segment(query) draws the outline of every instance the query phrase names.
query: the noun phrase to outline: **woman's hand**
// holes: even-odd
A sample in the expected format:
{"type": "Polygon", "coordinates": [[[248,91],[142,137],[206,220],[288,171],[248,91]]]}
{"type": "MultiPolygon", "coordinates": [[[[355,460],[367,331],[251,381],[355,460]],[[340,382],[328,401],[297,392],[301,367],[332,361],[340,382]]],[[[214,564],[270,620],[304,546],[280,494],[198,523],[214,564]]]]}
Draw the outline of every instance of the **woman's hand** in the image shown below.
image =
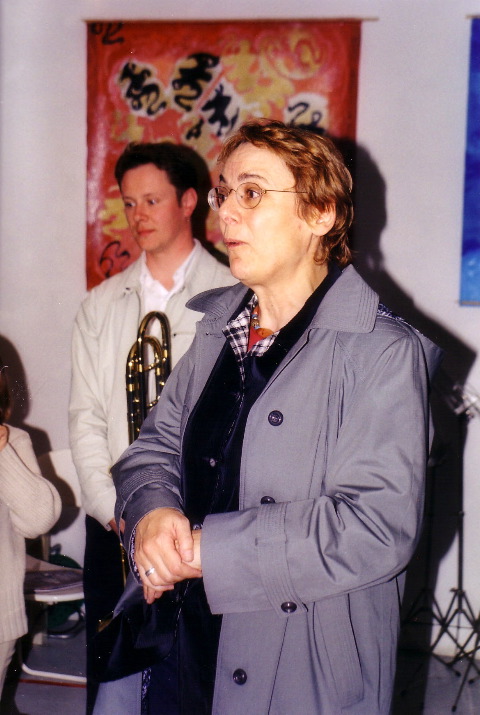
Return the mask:
{"type": "Polygon", "coordinates": [[[197,529],[192,531],[192,535],[194,547],[194,556],[192,562],[190,562],[190,566],[197,568],[201,571],[201,556],[200,552],[201,536],[202,532],[201,529],[197,529]]]}
{"type": "Polygon", "coordinates": [[[4,449],[8,442],[9,432],[8,428],[6,425],[2,424],[1,426],[0,424],[0,451],[4,449]]]}
{"type": "Polygon", "coordinates": [[[174,584],[189,578],[198,578],[202,576],[199,551],[199,536],[192,536],[189,521],[182,513],[175,509],[166,507],[154,510],[141,519],[136,528],[135,549],[135,561],[144,586],[144,595],[147,602],[151,603],[162,595],[164,591],[173,589],[174,584]]]}

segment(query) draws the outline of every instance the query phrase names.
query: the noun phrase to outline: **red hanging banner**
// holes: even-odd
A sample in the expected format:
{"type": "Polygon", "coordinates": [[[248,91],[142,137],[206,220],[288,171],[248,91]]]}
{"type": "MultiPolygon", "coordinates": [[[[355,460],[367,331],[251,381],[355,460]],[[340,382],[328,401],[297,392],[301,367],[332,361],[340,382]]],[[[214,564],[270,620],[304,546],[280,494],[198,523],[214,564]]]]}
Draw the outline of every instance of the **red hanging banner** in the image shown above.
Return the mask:
{"type": "MultiPolygon", "coordinates": [[[[215,178],[215,163],[223,140],[246,120],[255,117],[269,117],[327,132],[334,137],[355,139],[355,129],[360,35],[361,21],[166,22],[137,21],[133,22],[88,22],[88,98],[87,283],[90,288],[123,269],[140,254],[127,228],[121,197],[113,175],[116,160],[128,142],[171,140],[193,148],[204,162],[206,179],[200,198],[206,216],[206,183],[215,178]]],[[[216,218],[209,214],[204,222],[206,238],[214,243],[221,241],[216,218]]]]}

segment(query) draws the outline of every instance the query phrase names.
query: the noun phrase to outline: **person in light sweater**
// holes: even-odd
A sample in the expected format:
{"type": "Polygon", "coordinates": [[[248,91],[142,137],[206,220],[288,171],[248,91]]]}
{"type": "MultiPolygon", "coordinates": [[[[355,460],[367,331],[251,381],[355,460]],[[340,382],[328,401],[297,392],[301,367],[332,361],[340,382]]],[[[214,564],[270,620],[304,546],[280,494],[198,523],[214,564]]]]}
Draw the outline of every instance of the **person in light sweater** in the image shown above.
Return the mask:
{"type": "Polygon", "coordinates": [[[6,374],[7,369],[0,357],[0,571],[2,575],[0,582],[0,694],[3,688],[6,672],[14,652],[16,640],[27,632],[27,622],[23,590],[26,556],[25,538],[34,538],[49,531],[58,519],[61,511],[61,499],[55,487],[41,475],[28,432],[7,424],[11,411],[11,403],[6,374]]]}

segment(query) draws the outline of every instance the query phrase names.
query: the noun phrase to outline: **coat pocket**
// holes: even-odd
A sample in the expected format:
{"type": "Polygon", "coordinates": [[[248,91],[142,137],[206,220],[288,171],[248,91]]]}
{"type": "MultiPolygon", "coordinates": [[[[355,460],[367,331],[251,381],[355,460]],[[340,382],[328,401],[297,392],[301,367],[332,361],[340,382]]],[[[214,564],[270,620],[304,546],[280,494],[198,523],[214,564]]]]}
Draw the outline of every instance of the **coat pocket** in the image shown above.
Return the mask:
{"type": "Polygon", "coordinates": [[[363,698],[364,692],[360,661],[354,633],[350,617],[349,599],[347,595],[343,595],[314,603],[314,633],[319,656],[323,660],[325,656],[330,667],[331,681],[334,685],[338,702],[341,708],[346,708],[355,704],[363,698]]]}

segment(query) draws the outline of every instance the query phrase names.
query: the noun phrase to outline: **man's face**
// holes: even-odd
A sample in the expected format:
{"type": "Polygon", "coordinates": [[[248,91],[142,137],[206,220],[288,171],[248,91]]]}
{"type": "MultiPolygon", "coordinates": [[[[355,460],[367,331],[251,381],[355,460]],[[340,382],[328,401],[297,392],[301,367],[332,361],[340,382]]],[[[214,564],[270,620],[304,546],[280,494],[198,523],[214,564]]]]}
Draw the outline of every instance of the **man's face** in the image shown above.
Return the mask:
{"type": "Polygon", "coordinates": [[[127,221],[137,243],[142,250],[152,254],[161,253],[173,247],[179,238],[184,238],[191,235],[190,218],[196,203],[196,192],[189,188],[178,203],[175,187],[170,182],[166,172],[157,168],[154,164],[146,164],[127,171],[124,176],[121,185],[121,190],[127,221]]]}

